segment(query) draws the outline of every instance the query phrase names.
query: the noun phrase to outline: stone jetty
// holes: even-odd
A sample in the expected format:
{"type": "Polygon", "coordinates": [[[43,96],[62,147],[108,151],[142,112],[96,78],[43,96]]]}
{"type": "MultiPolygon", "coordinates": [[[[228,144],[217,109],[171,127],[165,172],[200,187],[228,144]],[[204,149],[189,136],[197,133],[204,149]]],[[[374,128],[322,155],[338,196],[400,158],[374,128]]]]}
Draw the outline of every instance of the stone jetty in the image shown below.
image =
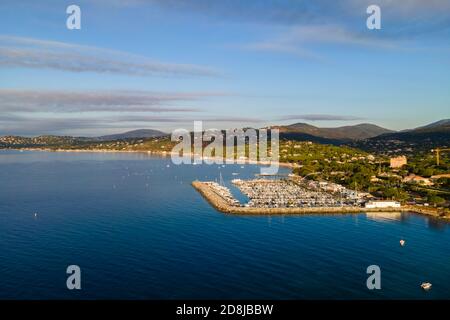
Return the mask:
{"type": "Polygon", "coordinates": [[[353,214],[365,212],[413,212],[441,218],[449,218],[433,208],[429,208],[413,206],[403,206],[399,208],[366,208],[359,206],[325,207],[286,207],[268,208],[248,207],[242,206],[236,201],[231,201],[228,197],[224,197],[216,191],[213,185],[209,182],[193,181],[192,186],[217,210],[224,213],[246,215],[287,215],[291,214],[295,215],[308,214],[353,214]]]}

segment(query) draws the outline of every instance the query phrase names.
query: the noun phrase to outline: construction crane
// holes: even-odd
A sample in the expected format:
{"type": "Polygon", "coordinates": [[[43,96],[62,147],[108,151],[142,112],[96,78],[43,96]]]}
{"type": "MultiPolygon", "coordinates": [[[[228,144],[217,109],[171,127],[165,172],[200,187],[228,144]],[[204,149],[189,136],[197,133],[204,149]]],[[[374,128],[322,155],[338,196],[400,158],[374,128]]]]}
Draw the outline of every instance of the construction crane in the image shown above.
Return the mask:
{"type": "Polygon", "coordinates": [[[436,152],[436,163],[439,167],[440,163],[440,152],[445,151],[450,151],[450,148],[437,148],[433,150],[430,151],[435,152],[436,152]]]}

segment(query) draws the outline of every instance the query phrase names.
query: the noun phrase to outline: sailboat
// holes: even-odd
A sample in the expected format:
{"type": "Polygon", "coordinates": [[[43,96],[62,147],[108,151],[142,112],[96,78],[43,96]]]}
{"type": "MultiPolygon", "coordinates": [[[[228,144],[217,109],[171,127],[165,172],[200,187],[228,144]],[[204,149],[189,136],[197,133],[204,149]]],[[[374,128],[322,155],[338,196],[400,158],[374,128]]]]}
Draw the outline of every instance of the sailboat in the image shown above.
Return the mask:
{"type": "Polygon", "coordinates": [[[220,173],[219,178],[219,184],[220,186],[224,186],[224,182],[221,171],[220,173]]]}

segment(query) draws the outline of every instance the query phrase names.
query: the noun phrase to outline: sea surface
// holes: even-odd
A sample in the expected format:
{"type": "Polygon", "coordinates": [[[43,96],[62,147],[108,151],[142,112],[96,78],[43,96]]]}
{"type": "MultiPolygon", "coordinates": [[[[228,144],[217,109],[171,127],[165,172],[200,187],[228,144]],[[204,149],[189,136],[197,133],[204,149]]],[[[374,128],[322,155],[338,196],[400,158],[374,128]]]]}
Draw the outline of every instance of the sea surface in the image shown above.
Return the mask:
{"type": "Polygon", "coordinates": [[[173,165],[170,159],[135,153],[79,153],[24,151],[0,151],[0,299],[302,299],[450,299],[450,223],[412,214],[307,215],[303,216],[239,216],[222,214],[211,207],[190,184],[194,180],[219,180],[221,175],[227,185],[232,178],[250,178],[259,172],[259,166],[173,165]],[[66,267],[77,264],[81,269],[81,291],[66,289],[66,267]],[[366,268],[377,264],[381,269],[381,290],[368,290],[366,268]],[[434,286],[427,293],[420,288],[421,282],[431,282],[434,286]],[[399,245],[399,239],[407,240],[404,248],[399,245]]]}

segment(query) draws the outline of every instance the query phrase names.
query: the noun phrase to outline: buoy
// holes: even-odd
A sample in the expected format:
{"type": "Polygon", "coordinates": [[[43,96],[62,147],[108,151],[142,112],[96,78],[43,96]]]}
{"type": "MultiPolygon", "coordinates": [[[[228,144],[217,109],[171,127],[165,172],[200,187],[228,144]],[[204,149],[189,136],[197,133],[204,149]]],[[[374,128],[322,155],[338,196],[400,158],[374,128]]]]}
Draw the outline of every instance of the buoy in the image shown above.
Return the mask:
{"type": "Polygon", "coordinates": [[[401,241],[400,239],[400,245],[403,246],[404,246],[406,242],[404,242],[406,241],[402,239],[401,241]]]}
{"type": "Polygon", "coordinates": [[[421,288],[426,291],[430,290],[432,286],[432,284],[428,282],[423,283],[421,284],[421,288]]]}

